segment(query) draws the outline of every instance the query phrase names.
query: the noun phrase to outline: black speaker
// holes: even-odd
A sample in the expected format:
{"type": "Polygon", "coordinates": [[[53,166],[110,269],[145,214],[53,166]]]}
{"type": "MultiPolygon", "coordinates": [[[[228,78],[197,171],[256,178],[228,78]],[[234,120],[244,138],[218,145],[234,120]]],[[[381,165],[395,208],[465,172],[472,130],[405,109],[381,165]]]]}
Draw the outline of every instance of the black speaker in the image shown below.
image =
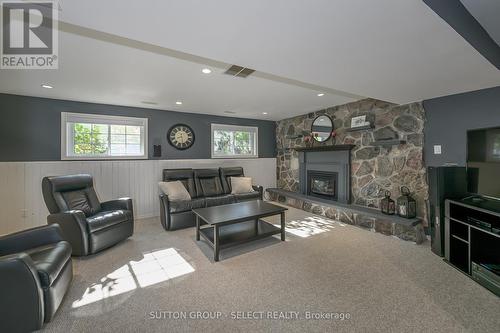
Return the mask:
{"type": "Polygon", "coordinates": [[[467,175],[465,167],[451,166],[445,166],[441,167],[428,167],[427,172],[429,189],[428,214],[428,219],[430,227],[431,245],[431,250],[436,254],[440,256],[444,256],[444,230],[445,208],[445,199],[462,199],[467,196],[467,175]]]}
{"type": "Polygon", "coordinates": [[[153,145],[153,157],[161,157],[161,145],[153,145]]]}

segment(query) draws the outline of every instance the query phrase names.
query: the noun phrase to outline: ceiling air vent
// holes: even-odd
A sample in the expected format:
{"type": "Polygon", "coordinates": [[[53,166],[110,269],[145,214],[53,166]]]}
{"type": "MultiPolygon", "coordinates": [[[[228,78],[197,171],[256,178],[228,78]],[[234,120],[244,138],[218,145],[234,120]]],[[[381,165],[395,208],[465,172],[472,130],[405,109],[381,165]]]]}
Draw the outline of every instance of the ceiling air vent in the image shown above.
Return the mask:
{"type": "Polygon", "coordinates": [[[245,78],[254,72],[255,72],[255,70],[236,65],[232,65],[229,69],[225,71],[225,74],[231,75],[233,76],[245,78]]]}

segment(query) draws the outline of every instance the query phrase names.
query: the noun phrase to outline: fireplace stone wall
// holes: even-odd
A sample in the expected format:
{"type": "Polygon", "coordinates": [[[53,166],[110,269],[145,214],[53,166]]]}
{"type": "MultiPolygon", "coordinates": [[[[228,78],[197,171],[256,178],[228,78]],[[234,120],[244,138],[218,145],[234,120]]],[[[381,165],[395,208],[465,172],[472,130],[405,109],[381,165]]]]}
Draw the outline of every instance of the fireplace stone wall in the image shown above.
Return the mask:
{"type": "Polygon", "coordinates": [[[293,149],[308,146],[302,136],[310,131],[311,125],[316,116],[327,114],[333,120],[336,137],[331,138],[324,143],[315,143],[314,146],[341,144],[354,144],[355,148],[351,152],[351,179],[352,203],[363,206],[378,208],[385,190],[390,190],[394,199],[400,196],[399,188],[404,185],[408,186],[417,202],[418,216],[424,220],[426,226],[426,217],[425,202],[428,191],[425,168],[423,161],[423,153],[425,113],[421,103],[415,103],[404,105],[397,105],[372,99],[366,99],[360,101],[321,110],[300,116],[283,120],[277,122],[277,183],[279,188],[300,193],[299,152],[293,149]],[[375,125],[373,129],[349,132],[351,117],[365,114],[367,119],[375,125]],[[406,144],[388,146],[377,144],[377,140],[397,139],[406,140],[406,144]]]}

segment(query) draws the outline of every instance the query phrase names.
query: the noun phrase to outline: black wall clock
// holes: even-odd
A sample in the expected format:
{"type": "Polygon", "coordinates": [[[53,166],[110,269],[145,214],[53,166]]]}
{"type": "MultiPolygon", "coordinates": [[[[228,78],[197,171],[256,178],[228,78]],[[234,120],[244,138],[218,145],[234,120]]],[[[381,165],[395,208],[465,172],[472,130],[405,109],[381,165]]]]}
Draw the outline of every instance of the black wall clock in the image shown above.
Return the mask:
{"type": "Polygon", "coordinates": [[[189,148],[193,145],[195,140],[195,136],[193,131],[188,125],[182,124],[176,124],[169,129],[167,133],[167,139],[170,144],[174,147],[180,150],[184,150],[189,148]]]}

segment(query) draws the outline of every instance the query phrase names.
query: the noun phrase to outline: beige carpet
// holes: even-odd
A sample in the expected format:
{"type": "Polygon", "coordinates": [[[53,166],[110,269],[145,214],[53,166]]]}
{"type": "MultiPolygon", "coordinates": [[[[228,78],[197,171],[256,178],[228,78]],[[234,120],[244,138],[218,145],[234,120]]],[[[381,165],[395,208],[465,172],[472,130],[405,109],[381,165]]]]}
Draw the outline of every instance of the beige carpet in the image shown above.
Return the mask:
{"type": "Polygon", "coordinates": [[[75,274],[73,284],[54,320],[44,327],[47,332],[179,332],[193,331],[214,332],[262,331],[307,332],[342,331],[391,332],[416,331],[455,332],[459,331],[498,332],[500,325],[500,299],[445,263],[431,252],[428,245],[418,245],[329,220],[291,208],[287,215],[287,242],[282,242],[274,237],[221,252],[221,262],[213,263],[211,250],[206,244],[194,242],[194,228],[172,232],[164,232],[157,218],[137,221],[135,234],[132,238],[100,254],[82,260],[74,259],[75,274]],[[306,319],[307,312],[326,315],[333,312],[333,318],[306,319]],[[213,319],[195,318],[212,315],[213,319]]]}

